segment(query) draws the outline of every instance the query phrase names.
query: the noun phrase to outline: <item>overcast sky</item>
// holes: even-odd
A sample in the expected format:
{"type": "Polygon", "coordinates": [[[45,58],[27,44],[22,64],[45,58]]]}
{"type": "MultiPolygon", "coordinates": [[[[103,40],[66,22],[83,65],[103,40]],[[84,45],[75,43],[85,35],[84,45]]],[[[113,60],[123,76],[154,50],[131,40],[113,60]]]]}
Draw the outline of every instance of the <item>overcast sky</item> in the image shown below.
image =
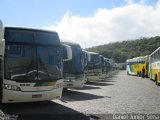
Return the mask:
{"type": "Polygon", "coordinates": [[[143,37],[149,37],[156,36],[160,35],[160,0],[55,0],[57,1],[51,0],[0,0],[0,18],[4,23],[6,25],[23,26],[53,30],[58,32],[61,38],[67,39],[76,42],[80,43],[81,47],[85,48],[93,46],[101,45],[117,41],[128,40],[135,39],[143,37]]]}

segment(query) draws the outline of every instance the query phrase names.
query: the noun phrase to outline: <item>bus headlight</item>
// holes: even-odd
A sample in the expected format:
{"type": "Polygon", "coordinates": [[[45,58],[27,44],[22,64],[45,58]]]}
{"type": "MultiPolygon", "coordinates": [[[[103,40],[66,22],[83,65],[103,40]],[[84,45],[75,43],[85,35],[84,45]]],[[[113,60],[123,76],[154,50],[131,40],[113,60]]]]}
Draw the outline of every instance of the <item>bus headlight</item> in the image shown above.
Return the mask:
{"type": "Polygon", "coordinates": [[[63,85],[62,83],[58,83],[57,85],[56,83],[56,88],[60,88],[64,86],[63,85]]]}
{"type": "Polygon", "coordinates": [[[17,91],[21,91],[20,87],[14,85],[4,84],[4,89],[17,91]]]}

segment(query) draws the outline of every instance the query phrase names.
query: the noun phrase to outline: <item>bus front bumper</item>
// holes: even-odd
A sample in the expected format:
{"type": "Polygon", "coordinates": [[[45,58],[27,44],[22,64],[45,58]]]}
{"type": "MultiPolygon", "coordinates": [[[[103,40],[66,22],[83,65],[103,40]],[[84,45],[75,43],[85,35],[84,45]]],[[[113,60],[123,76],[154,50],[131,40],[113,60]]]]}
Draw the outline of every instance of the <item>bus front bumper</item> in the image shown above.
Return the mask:
{"type": "Polygon", "coordinates": [[[66,88],[82,88],[84,86],[85,80],[86,79],[82,80],[64,80],[63,87],[66,88]]]}
{"type": "Polygon", "coordinates": [[[106,77],[107,76],[106,73],[104,73],[100,75],[99,79],[104,80],[106,77]]]}
{"type": "Polygon", "coordinates": [[[100,80],[100,76],[98,75],[88,75],[87,77],[87,81],[99,81],[100,80]]]}
{"type": "Polygon", "coordinates": [[[50,91],[45,91],[33,92],[29,92],[15,91],[3,89],[3,92],[2,103],[9,103],[24,102],[40,101],[51,100],[56,99],[60,99],[62,95],[62,93],[63,87],[55,89],[54,89],[50,91]]]}

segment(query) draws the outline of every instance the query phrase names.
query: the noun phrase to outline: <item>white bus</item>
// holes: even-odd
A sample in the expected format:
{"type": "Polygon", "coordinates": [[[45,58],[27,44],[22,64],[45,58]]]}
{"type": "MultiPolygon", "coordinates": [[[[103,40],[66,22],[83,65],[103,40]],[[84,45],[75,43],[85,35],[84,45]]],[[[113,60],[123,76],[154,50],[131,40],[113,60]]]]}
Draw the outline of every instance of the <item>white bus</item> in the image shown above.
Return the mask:
{"type": "Polygon", "coordinates": [[[83,58],[84,56],[81,48],[79,44],[78,43],[74,43],[69,41],[61,41],[62,44],[70,46],[72,50],[72,59],[68,61],[64,61],[63,73],[64,83],[63,87],[66,89],[69,88],[82,88],[84,85],[85,81],[84,64],[84,58],[83,58]]]}
{"type": "Polygon", "coordinates": [[[0,24],[0,98],[2,101],[2,103],[24,102],[35,101],[39,101],[57,99],[61,98],[63,86],[62,72],[63,68],[62,52],[60,40],[58,35],[56,32],[43,30],[15,27],[7,27],[3,28],[2,24],[0,24]]]}
{"type": "Polygon", "coordinates": [[[149,59],[148,55],[146,56],[137,57],[130,59],[126,60],[127,66],[127,74],[130,75],[142,76],[142,69],[144,66],[145,72],[145,77],[148,77],[148,65],[149,59]]]}
{"type": "Polygon", "coordinates": [[[102,74],[102,69],[100,55],[98,53],[92,52],[88,52],[87,54],[88,58],[87,69],[87,81],[99,81],[102,74]]]}
{"type": "Polygon", "coordinates": [[[105,61],[105,57],[102,55],[100,55],[101,65],[102,70],[100,78],[102,80],[106,78],[106,74],[105,61]]]}
{"type": "Polygon", "coordinates": [[[160,47],[156,49],[149,57],[149,73],[150,75],[149,74],[150,79],[154,80],[156,83],[156,85],[160,85],[160,47]]]}
{"type": "Polygon", "coordinates": [[[82,50],[83,58],[83,62],[84,72],[85,78],[84,76],[85,80],[85,84],[87,81],[87,66],[88,62],[87,58],[88,60],[87,55],[88,51],[84,50],[82,50]]]}

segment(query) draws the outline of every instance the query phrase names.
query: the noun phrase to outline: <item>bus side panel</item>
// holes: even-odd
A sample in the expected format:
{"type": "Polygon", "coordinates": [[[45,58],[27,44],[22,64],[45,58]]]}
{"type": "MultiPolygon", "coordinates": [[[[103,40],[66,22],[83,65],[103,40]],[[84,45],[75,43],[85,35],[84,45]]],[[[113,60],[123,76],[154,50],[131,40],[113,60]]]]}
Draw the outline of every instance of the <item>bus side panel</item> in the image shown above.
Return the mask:
{"type": "Polygon", "coordinates": [[[147,72],[146,69],[146,64],[135,64],[134,67],[134,72],[137,76],[138,74],[141,75],[142,73],[142,69],[144,66],[145,70],[145,76],[147,72]]]}
{"type": "Polygon", "coordinates": [[[158,69],[154,68],[152,68],[152,79],[155,80],[155,78],[158,72],[158,69]]]}
{"type": "Polygon", "coordinates": [[[84,74],[80,75],[75,75],[74,74],[67,76],[67,74],[64,78],[63,87],[66,88],[82,88],[83,87],[85,82],[86,82],[86,79],[84,74]]]}
{"type": "Polygon", "coordinates": [[[158,80],[160,83],[160,68],[158,71],[158,80]]]}
{"type": "Polygon", "coordinates": [[[160,74],[159,76],[160,72],[159,74],[160,70],[160,63],[158,62],[154,62],[156,63],[152,63],[151,75],[153,80],[155,80],[155,79],[157,75],[157,79],[160,80],[160,74]]]}

